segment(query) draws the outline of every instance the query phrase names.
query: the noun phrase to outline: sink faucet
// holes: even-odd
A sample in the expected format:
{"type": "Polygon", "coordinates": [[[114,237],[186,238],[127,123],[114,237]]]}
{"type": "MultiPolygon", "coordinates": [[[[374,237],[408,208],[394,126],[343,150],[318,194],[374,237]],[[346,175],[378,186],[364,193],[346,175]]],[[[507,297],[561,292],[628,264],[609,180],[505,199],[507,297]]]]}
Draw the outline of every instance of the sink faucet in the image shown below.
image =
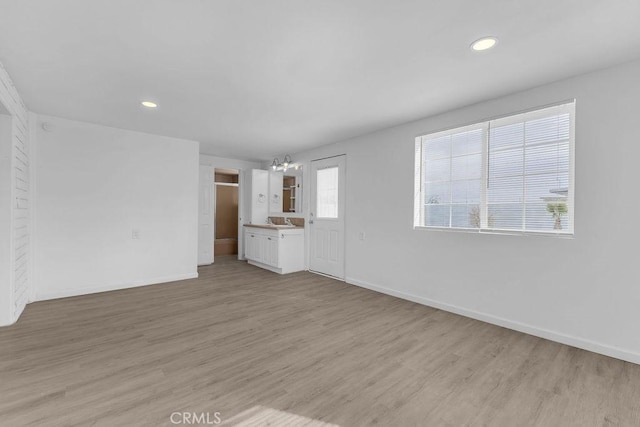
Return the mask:
{"type": "Polygon", "coordinates": [[[273,225],[273,223],[271,217],[268,217],[266,223],[269,225],[273,225]]]}
{"type": "Polygon", "coordinates": [[[285,218],[285,224],[288,225],[292,226],[295,225],[291,222],[290,218],[286,217],[288,218],[285,218]]]}

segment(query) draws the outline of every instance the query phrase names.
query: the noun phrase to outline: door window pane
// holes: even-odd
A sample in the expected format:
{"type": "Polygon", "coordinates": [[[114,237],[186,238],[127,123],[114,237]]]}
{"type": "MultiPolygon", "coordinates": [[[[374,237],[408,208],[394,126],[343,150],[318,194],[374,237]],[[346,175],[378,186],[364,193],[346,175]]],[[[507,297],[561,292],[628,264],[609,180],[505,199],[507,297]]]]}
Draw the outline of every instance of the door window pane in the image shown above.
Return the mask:
{"type": "Polygon", "coordinates": [[[316,184],[317,190],[317,218],[338,218],[338,175],[339,169],[337,166],[318,170],[317,173],[317,180],[316,184]]]}

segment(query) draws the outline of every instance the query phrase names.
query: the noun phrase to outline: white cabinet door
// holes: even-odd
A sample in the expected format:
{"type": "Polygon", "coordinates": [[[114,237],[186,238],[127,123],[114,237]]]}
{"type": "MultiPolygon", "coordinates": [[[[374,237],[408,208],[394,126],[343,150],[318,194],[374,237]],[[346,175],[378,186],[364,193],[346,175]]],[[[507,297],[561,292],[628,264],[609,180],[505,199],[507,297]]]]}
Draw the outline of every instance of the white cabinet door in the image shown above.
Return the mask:
{"type": "Polygon", "coordinates": [[[251,215],[250,222],[254,224],[265,224],[267,220],[269,207],[268,188],[268,171],[253,169],[251,172],[252,181],[251,186],[251,197],[250,202],[251,210],[251,215]]]}
{"type": "Polygon", "coordinates": [[[252,234],[248,229],[246,230],[245,231],[245,257],[250,260],[254,260],[253,247],[253,242],[252,234]]]}
{"type": "Polygon", "coordinates": [[[262,261],[265,265],[266,264],[270,265],[271,253],[272,248],[269,244],[271,237],[265,236],[264,235],[261,244],[262,242],[263,253],[262,251],[263,256],[262,261]]]}
{"type": "Polygon", "coordinates": [[[263,257],[264,251],[263,246],[264,246],[263,242],[264,238],[262,235],[251,233],[252,238],[251,243],[253,246],[252,250],[255,261],[259,262],[263,262],[263,257]]]}
{"type": "Polygon", "coordinates": [[[275,236],[266,236],[265,243],[265,257],[264,261],[265,263],[274,267],[279,267],[279,243],[277,235],[275,236]]]}
{"type": "Polygon", "coordinates": [[[254,232],[250,230],[247,230],[245,235],[246,249],[246,255],[245,253],[247,259],[259,262],[263,262],[263,236],[254,232]]]}
{"type": "Polygon", "coordinates": [[[283,173],[279,171],[271,171],[269,174],[269,211],[272,213],[283,213],[283,173]]]}

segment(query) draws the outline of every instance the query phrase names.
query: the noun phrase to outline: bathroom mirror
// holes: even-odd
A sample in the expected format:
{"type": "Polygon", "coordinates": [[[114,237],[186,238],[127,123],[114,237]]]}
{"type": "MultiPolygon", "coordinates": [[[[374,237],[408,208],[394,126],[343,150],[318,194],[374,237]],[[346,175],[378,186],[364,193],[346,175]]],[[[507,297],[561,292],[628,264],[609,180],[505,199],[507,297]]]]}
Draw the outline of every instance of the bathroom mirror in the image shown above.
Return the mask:
{"type": "Polygon", "coordinates": [[[286,171],[280,170],[270,171],[269,180],[269,208],[270,214],[302,213],[302,165],[289,167],[286,171]]]}

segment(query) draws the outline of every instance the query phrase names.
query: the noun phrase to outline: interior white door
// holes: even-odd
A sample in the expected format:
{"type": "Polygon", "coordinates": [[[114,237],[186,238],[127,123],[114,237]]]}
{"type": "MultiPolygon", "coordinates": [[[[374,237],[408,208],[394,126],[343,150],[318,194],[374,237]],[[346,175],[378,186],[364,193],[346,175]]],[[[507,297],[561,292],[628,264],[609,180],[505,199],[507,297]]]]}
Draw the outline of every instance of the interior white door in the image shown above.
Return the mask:
{"type": "Polygon", "coordinates": [[[213,167],[206,165],[200,165],[199,178],[199,203],[198,226],[198,265],[208,265],[214,263],[214,256],[213,252],[214,242],[214,226],[213,203],[213,186],[214,180],[213,167]]]}
{"type": "Polygon", "coordinates": [[[345,172],[346,160],[344,155],[312,161],[310,173],[311,182],[309,223],[310,239],[310,253],[309,267],[312,271],[332,276],[344,280],[345,272],[344,238],[345,218],[345,172]]]}
{"type": "Polygon", "coordinates": [[[244,208],[245,210],[244,195],[245,189],[244,187],[245,183],[243,171],[239,169],[238,174],[238,253],[237,257],[239,260],[244,259],[243,255],[245,250],[244,245],[245,240],[243,237],[244,227],[243,227],[245,215],[244,208]]]}

